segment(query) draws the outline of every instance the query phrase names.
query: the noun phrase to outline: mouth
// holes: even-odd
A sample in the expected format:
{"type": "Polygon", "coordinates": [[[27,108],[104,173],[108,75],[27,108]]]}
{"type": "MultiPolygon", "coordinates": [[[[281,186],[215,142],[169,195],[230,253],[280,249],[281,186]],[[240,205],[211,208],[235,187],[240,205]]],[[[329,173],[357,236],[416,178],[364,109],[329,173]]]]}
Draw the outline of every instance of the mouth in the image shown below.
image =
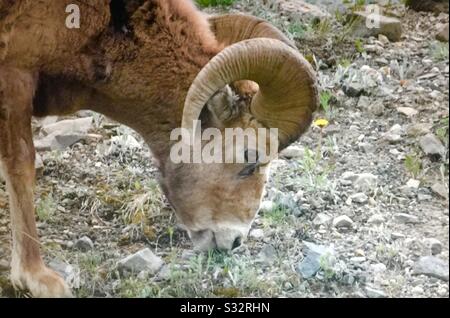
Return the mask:
{"type": "Polygon", "coordinates": [[[200,251],[208,251],[217,249],[217,241],[214,232],[210,230],[194,231],[189,231],[188,229],[188,233],[191,240],[194,245],[194,249],[200,251]]]}
{"type": "Polygon", "coordinates": [[[192,231],[188,231],[190,238],[194,245],[194,250],[205,251],[215,250],[226,251],[230,251],[239,248],[242,244],[244,240],[244,237],[239,231],[227,229],[229,230],[225,230],[214,232],[212,230],[192,231]]]}

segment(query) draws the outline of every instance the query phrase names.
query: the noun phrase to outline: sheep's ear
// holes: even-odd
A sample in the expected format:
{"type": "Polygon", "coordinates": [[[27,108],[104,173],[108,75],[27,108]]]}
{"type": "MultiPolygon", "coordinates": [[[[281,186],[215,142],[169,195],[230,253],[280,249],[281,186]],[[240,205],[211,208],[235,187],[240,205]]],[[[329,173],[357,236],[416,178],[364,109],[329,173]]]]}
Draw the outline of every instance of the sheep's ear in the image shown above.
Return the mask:
{"type": "Polygon", "coordinates": [[[241,80],[241,81],[234,82],[231,86],[234,91],[240,96],[243,98],[252,99],[256,94],[259,90],[259,85],[256,83],[252,81],[245,80],[241,80]]]}

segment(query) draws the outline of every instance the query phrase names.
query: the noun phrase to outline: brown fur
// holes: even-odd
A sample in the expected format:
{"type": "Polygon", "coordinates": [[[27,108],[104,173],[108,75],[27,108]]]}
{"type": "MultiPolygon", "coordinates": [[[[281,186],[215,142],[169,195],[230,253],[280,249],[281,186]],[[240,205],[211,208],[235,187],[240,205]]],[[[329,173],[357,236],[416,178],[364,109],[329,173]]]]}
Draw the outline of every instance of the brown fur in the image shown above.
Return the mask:
{"type": "MultiPolygon", "coordinates": [[[[0,0],[0,13],[4,14],[0,24],[0,38],[7,38],[8,46],[0,47],[0,153],[11,201],[11,215],[13,231],[13,243],[17,252],[12,261],[13,279],[21,287],[28,287],[35,296],[67,295],[67,289],[60,279],[43,265],[40,258],[34,216],[32,185],[34,181],[34,152],[30,127],[31,115],[40,116],[68,114],[84,109],[93,109],[137,130],[146,140],[159,163],[162,174],[162,186],[181,220],[190,229],[192,236],[207,230],[223,234],[222,224],[237,223],[250,224],[258,208],[265,181],[265,175],[256,175],[244,179],[237,177],[243,165],[173,165],[168,158],[171,144],[169,140],[170,132],[180,126],[185,98],[192,81],[207,62],[223,49],[208,26],[206,18],[189,0],[149,0],[130,1],[126,8],[129,18],[127,27],[131,31],[122,33],[110,26],[109,0],[98,0],[94,9],[89,0],[44,0],[36,1],[18,0],[27,10],[15,10],[10,1],[0,0]],[[64,28],[65,16],[64,9],[68,3],[80,4],[82,15],[82,29],[70,30],[64,28]],[[4,31],[4,22],[15,14],[10,32],[4,31]]],[[[236,85],[248,97],[255,93],[255,85],[243,82],[236,85]]],[[[244,117],[229,125],[240,125],[252,121],[251,116],[244,117]]],[[[220,244],[231,246],[227,238],[220,244]]]]}
{"type": "Polygon", "coordinates": [[[34,186],[35,170],[34,166],[35,156],[31,128],[31,122],[32,100],[36,84],[36,76],[28,72],[6,67],[0,65],[0,105],[3,115],[0,119],[0,160],[10,199],[11,223],[13,241],[11,262],[12,268],[11,278],[14,285],[19,288],[28,288],[35,296],[58,296],[71,295],[63,281],[57,274],[45,267],[40,256],[39,243],[34,216],[33,190],[34,186]]]}

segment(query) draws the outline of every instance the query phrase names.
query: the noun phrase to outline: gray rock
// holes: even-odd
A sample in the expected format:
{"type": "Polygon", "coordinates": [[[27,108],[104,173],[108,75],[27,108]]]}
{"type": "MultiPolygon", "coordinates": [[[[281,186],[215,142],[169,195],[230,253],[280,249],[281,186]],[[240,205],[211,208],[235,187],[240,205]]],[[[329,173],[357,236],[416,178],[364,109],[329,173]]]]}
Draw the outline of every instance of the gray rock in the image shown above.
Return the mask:
{"type": "Polygon", "coordinates": [[[88,136],[84,135],[75,133],[63,133],[55,132],[41,139],[34,140],[35,147],[37,151],[63,150],[84,139],[88,136]]]}
{"type": "Polygon", "coordinates": [[[306,241],[302,241],[305,246],[308,252],[323,255],[330,253],[328,254],[334,254],[334,250],[330,247],[322,245],[320,245],[310,242],[306,241]]]}
{"type": "Polygon", "coordinates": [[[360,264],[366,261],[366,258],[361,256],[357,257],[354,257],[350,258],[350,262],[354,264],[360,264]]]}
{"type": "Polygon", "coordinates": [[[391,234],[391,238],[394,240],[406,238],[406,235],[403,234],[398,232],[394,232],[391,234]]]}
{"type": "Polygon", "coordinates": [[[358,82],[348,82],[343,85],[342,89],[345,94],[350,97],[360,97],[365,91],[365,87],[362,83],[358,82]]]}
{"type": "Polygon", "coordinates": [[[402,32],[402,25],[400,20],[396,18],[384,16],[379,14],[372,14],[365,12],[355,12],[349,16],[357,21],[353,24],[353,35],[358,37],[362,37],[377,36],[380,34],[384,35],[391,41],[397,42],[401,40],[402,32]]]}
{"type": "Polygon", "coordinates": [[[412,288],[411,291],[413,295],[423,295],[424,291],[424,289],[420,286],[416,286],[412,288]]]}
{"type": "Polygon", "coordinates": [[[35,160],[35,164],[36,174],[38,175],[42,175],[44,168],[44,163],[42,158],[39,153],[36,153],[35,160]]]}
{"type": "Polygon", "coordinates": [[[76,289],[80,288],[80,269],[69,264],[64,263],[54,260],[56,261],[51,261],[49,264],[49,268],[53,269],[56,272],[61,275],[61,276],[65,281],[71,289],[72,288],[76,289]]]}
{"type": "Polygon", "coordinates": [[[264,236],[264,231],[261,229],[255,229],[251,231],[250,230],[249,237],[250,237],[257,240],[262,239],[264,236]]]}
{"type": "Polygon", "coordinates": [[[297,268],[297,270],[301,275],[305,279],[311,278],[317,274],[321,268],[321,262],[323,258],[327,258],[332,261],[333,256],[334,252],[330,247],[323,246],[308,242],[304,241],[304,243],[307,249],[306,253],[306,257],[301,261],[297,268]]]}
{"type": "Polygon", "coordinates": [[[384,215],[378,214],[374,214],[376,215],[373,215],[369,218],[367,222],[371,224],[382,224],[385,220],[383,216],[384,215]]]}
{"type": "Polygon", "coordinates": [[[62,134],[64,135],[59,135],[55,136],[55,140],[52,145],[52,150],[58,149],[61,150],[65,149],[69,147],[70,147],[76,143],[85,139],[87,135],[77,134],[62,134]]]}
{"type": "Polygon", "coordinates": [[[410,188],[417,189],[419,188],[420,184],[420,180],[411,179],[407,182],[406,186],[410,188]]]}
{"type": "Polygon", "coordinates": [[[317,274],[321,267],[320,262],[320,257],[316,256],[307,255],[299,265],[298,268],[299,273],[303,276],[302,277],[306,279],[311,278],[317,274]]]}
{"type": "Polygon", "coordinates": [[[1,261],[0,259],[0,272],[9,271],[10,267],[10,265],[8,261],[2,259],[1,261]]]}
{"type": "Polygon", "coordinates": [[[323,206],[324,201],[320,198],[310,197],[308,201],[315,210],[320,210],[324,207],[323,206]]]}
{"type": "Polygon", "coordinates": [[[386,133],[383,138],[385,140],[391,143],[397,143],[401,141],[402,140],[402,136],[397,134],[390,133],[386,133]]]}
{"type": "Polygon", "coordinates": [[[372,271],[372,272],[377,273],[381,273],[386,271],[387,269],[386,265],[382,263],[377,263],[379,264],[374,264],[370,265],[370,267],[372,271]]]}
{"type": "Polygon", "coordinates": [[[344,274],[344,276],[342,278],[342,282],[347,285],[351,285],[350,286],[354,284],[355,282],[355,277],[351,274],[344,274]]]}
{"type": "Polygon", "coordinates": [[[344,181],[348,181],[348,183],[344,183],[348,185],[349,185],[354,183],[359,177],[359,175],[354,173],[355,172],[348,171],[346,172],[344,172],[341,176],[341,182],[344,181]]]}
{"type": "Polygon", "coordinates": [[[367,53],[373,53],[377,55],[381,55],[383,53],[384,49],[382,46],[374,44],[367,44],[369,45],[364,45],[364,48],[367,53]]]}
{"type": "Polygon", "coordinates": [[[432,191],[437,194],[443,198],[448,199],[449,197],[449,191],[445,185],[441,183],[437,182],[439,183],[435,183],[431,188],[432,191]]]}
{"type": "Polygon", "coordinates": [[[418,201],[422,202],[424,201],[428,201],[432,200],[432,196],[429,194],[421,192],[420,191],[417,195],[417,197],[418,201]]]}
{"type": "Polygon", "coordinates": [[[419,139],[419,143],[422,149],[425,153],[426,154],[432,157],[440,158],[445,156],[446,150],[439,139],[434,135],[434,134],[430,133],[419,139]]]}
{"type": "Polygon", "coordinates": [[[332,217],[324,213],[318,213],[316,217],[314,218],[313,223],[316,226],[325,225],[330,223],[332,219],[332,217]]]}
{"type": "Polygon", "coordinates": [[[305,149],[301,147],[297,146],[289,146],[280,153],[280,156],[287,159],[294,159],[303,158],[305,153],[305,149]]]}
{"type": "Polygon", "coordinates": [[[411,117],[417,115],[419,113],[416,109],[409,107],[398,107],[397,110],[399,113],[403,114],[408,117],[411,117]]]}
{"type": "Polygon", "coordinates": [[[437,278],[445,281],[449,281],[449,266],[448,262],[446,262],[434,256],[426,256],[420,258],[416,263],[414,267],[413,274],[418,275],[424,275],[437,278]]]}
{"type": "Polygon", "coordinates": [[[371,102],[370,99],[366,96],[361,96],[359,99],[357,107],[363,109],[367,109],[369,106],[371,102]]]}
{"type": "Polygon", "coordinates": [[[389,63],[389,62],[386,58],[380,57],[379,57],[375,59],[375,61],[377,64],[384,65],[388,65],[389,63]]]}
{"type": "Polygon", "coordinates": [[[383,139],[391,143],[396,143],[402,141],[403,129],[400,125],[396,124],[397,125],[392,126],[390,130],[388,132],[383,135],[383,139]]]}
{"type": "Polygon", "coordinates": [[[139,280],[145,280],[149,278],[150,278],[151,274],[149,272],[145,271],[142,271],[135,277],[139,280]]]}
{"type": "Polygon", "coordinates": [[[405,196],[409,198],[414,198],[416,196],[416,192],[415,189],[405,186],[404,186],[399,189],[401,193],[405,196]]]}
{"type": "Polygon", "coordinates": [[[384,292],[380,290],[365,286],[365,292],[367,296],[367,297],[372,298],[385,298],[387,297],[385,293],[386,292],[384,292]]]}
{"type": "Polygon", "coordinates": [[[420,186],[420,181],[414,180],[415,179],[410,179],[406,185],[401,187],[400,188],[399,190],[404,194],[407,196],[412,198],[415,197],[418,190],[419,184],[420,186]]]}
{"type": "Polygon", "coordinates": [[[383,115],[385,111],[385,107],[383,103],[381,101],[377,101],[375,102],[369,106],[368,111],[369,109],[369,112],[376,116],[381,116],[383,115]]]}
{"type": "Polygon", "coordinates": [[[299,190],[299,192],[298,190],[294,197],[296,202],[298,202],[303,201],[305,197],[304,192],[303,190],[299,190]]]}
{"type": "Polygon", "coordinates": [[[378,181],[378,177],[372,174],[368,173],[362,173],[364,174],[359,174],[353,184],[355,189],[356,189],[363,192],[370,192],[374,190],[377,186],[378,181]]]}
{"type": "Polygon", "coordinates": [[[347,109],[354,109],[352,108],[356,107],[357,103],[356,104],[355,99],[351,98],[344,98],[346,99],[342,102],[342,106],[347,109]]]}
{"type": "Polygon", "coordinates": [[[259,207],[260,212],[265,213],[271,212],[272,211],[276,208],[276,204],[272,201],[266,200],[267,201],[263,201],[260,205],[260,209],[259,207]]]}
{"type": "Polygon", "coordinates": [[[432,98],[435,99],[441,99],[439,98],[443,95],[442,94],[440,91],[434,90],[428,95],[432,98]]]}
{"type": "Polygon", "coordinates": [[[303,281],[299,286],[299,291],[303,293],[307,292],[309,290],[310,286],[307,280],[303,281]]]}
{"type": "Polygon", "coordinates": [[[58,122],[59,118],[59,116],[49,116],[41,118],[36,118],[36,127],[37,127],[41,128],[54,123],[58,122]]]}
{"type": "Polygon", "coordinates": [[[351,203],[352,202],[354,202],[358,203],[363,204],[367,202],[368,202],[368,196],[364,193],[357,193],[350,196],[351,203]]]}
{"type": "Polygon", "coordinates": [[[436,36],[436,39],[442,42],[449,42],[449,23],[446,23],[440,30],[436,36]]]}
{"type": "Polygon", "coordinates": [[[378,35],[378,39],[383,45],[387,45],[390,44],[390,41],[388,37],[382,34],[380,34],[378,35]]]}
{"type": "Polygon", "coordinates": [[[47,136],[47,137],[40,139],[35,139],[34,142],[34,146],[37,151],[48,151],[53,150],[52,147],[52,145],[54,141],[54,136],[47,136]]]}
{"type": "Polygon", "coordinates": [[[419,223],[419,219],[416,216],[404,213],[398,213],[394,216],[396,220],[402,223],[409,224],[414,224],[419,223]]]}
{"type": "Polygon", "coordinates": [[[326,10],[322,10],[320,7],[302,0],[268,0],[267,2],[272,5],[272,8],[275,8],[279,12],[295,21],[299,22],[307,20],[323,19],[331,16],[326,10]]]}
{"type": "Polygon", "coordinates": [[[87,134],[89,130],[94,129],[93,122],[93,117],[88,117],[86,118],[74,119],[61,121],[51,124],[47,125],[42,128],[42,131],[47,135],[55,134],[59,135],[72,134],[87,134]]]}
{"type": "Polygon", "coordinates": [[[86,252],[94,249],[94,244],[90,238],[86,236],[84,236],[76,241],[73,246],[74,248],[83,252],[86,252]]]}
{"type": "Polygon", "coordinates": [[[442,243],[438,240],[434,238],[427,238],[425,239],[424,240],[424,244],[427,248],[430,251],[431,255],[437,255],[441,253],[443,248],[443,247],[442,243]]]}
{"type": "Polygon", "coordinates": [[[363,150],[366,154],[370,154],[375,152],[376,150],[376,145],[369,143],[363,142],[358,144],[358,148],[363,150]]]}
{"type": "Polygon", "coordinates": [[[390,152],[389,153],[395,156],[398,156],[402,154],[403,153],[396,149],[392,149],[388,151],[390,152]]]}
{"type": "Polygon", "coordinates": [[[353,227],[354,223],[352,219],[345,215],[337,217],[333,221],[333,226],[337,228],[349,228],[353,227]]]}
{"type": "Polygon", "coordinates": [[[142,271],[146,271],[153,275],[162,267],[164,263],[162,259],[154,254],[150,249],[147,248],[125,258],[118,262],[118,266],[120,271],[126,271],[135,273],[139,273],[142,271]]]}
{"type": "Polygon", "coordinates": [[[159,281],[166,281],[170,279],[171,275],[171,270],[169,265],[164,265],[161,269],[157,274],[156,279],[159,281]]]}

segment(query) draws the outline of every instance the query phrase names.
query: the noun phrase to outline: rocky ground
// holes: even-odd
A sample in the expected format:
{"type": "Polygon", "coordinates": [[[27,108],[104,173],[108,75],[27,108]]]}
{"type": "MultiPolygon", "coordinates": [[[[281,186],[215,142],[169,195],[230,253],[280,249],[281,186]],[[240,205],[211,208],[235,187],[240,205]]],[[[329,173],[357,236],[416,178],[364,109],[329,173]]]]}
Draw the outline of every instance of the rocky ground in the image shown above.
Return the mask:
{"type": "MultiPolygon", "coordinates": [[[[319,72],[322,109],[316,116],[330,121],[326,128],[314,127],[297,143],[289,148],[273,163],[272,174],[261,209],[246,244],[230,254],[198,254],[193,252],[186,234],[178,228],[174,216],[156,184],[156,171],[147,148],[135,133],[97,114],[83,112],[72,118],[51,118],[35,122],[36,144],[39,151],[37,190],[37,215],[43,250],[47,262],[64,275],[78,297],[232,297],[239,296],[298,297],[449,297],[448,127],[449,71],[448,43],[436,41],[435,36],[448,20],[448,14],[419,13],[407,10],[401,5],[386,7],[385,14],[395,17],[394,26],[383,35],[359,33],[361,26],[347,22],[345,17],[353,9],[343,5],[313,12],[318,22],[288,6],[272,5],[275,1],[256,1],[240,0],[230,8],[205,9],[209,12],[234,11],[251,13],[265,18],[284,30],[319,72]],[[398,37],[398,24],[403,29],[398,37]]],[[[8,207],[4,184],[0,182],[0,297],[27,296],[12,290],[8,280],[8,262],[10,255],[10,238],[8,207]]]]}

